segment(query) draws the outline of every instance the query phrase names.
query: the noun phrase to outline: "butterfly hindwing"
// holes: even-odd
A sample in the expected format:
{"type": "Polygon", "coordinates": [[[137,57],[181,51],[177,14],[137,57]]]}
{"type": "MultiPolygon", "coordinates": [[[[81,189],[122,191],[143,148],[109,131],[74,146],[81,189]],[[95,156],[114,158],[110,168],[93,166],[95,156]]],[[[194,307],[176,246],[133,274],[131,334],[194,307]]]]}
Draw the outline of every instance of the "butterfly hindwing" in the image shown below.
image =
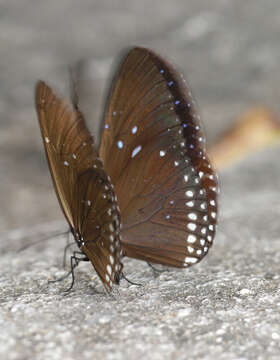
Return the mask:
{"type": "Polygon", "coordinates": [[[76,231],[80,234],[81,244],[80,249],[88,256],[100,278],[110,289],[113,283],[119,283],[122,268],[121,259],[120,234],[120,213],[114,192],[113,187],[103,169],[101,161],[97,159],[94,164],[95,168],[87,171],[81,174],[78,179],[77,194],[76,198],[77,202],[77,213],[81,215],[77,218],[77,226],[76,231]]]}

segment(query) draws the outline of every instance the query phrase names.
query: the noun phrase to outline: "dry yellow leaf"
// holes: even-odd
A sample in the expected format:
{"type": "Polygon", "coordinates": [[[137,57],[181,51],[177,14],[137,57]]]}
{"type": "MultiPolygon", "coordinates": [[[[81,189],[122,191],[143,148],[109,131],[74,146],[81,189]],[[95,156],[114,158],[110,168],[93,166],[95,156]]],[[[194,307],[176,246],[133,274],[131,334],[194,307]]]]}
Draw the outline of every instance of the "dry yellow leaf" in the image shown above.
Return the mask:
{"type": "Polygon", "coordinates": [[[273,113],[268,109],[260,107],[248,110],[245,114],[241,116],[233,127],[221,136],[220,140],[212,145],[209,150],[212,161],[218,170],[229,165],[245,157],[254,152],[272,144],[275,142],[280,141],[280,124],[273,113]]]}

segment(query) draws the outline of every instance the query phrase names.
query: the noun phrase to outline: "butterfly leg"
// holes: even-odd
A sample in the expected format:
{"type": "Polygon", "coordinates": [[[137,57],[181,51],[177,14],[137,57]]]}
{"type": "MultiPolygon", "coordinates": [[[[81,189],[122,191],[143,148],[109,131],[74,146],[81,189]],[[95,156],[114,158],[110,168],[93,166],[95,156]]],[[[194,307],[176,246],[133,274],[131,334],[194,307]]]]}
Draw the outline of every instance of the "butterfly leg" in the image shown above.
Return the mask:
{"type": "Polygon", "coordinates": [[[89,261],[88,257],[84,255],[85,254],[79,251],[74,251],[73,254],[70,259],[71,267],[70,271],[61,277],[55,280],[50,280],[47,282],[52,283],[62,281],[68,277],[68,276],[72,275],[72,281],[70,287],[64,292],[69,292],[72,288],[74,284],[75,279],[74,270],[79,264],[82,261],[89,261]],[[78,257],[78,255],[82,255],[82,257],[78,257]]]}
{"type": "Polygon", "coordinates": [[[69,292],[73,287],[75,281],[75,277],[74,270],[79,264],[82,261],[89,261],[88,257],[83,254],[85,253],[78,251],[74,251],[72,256],[71,257],[71,269],[69,273],[68,272],[68,277],[71,273],[72,277],[72,281],[70,287],[66,290],[63,292],[69,292]],[[77,255],[81,255],[83,257],[78,257],[77,255]]]}
{"type": "Polygon", "coordinates": [[[67,243],[64,249],[63,259],[63,263],[62,265],[65,270],[66,264],[66,259],[67,251],[71,246],[75,244],[75,242],[69,242],[69,236],[67,242],[67,243]]]}

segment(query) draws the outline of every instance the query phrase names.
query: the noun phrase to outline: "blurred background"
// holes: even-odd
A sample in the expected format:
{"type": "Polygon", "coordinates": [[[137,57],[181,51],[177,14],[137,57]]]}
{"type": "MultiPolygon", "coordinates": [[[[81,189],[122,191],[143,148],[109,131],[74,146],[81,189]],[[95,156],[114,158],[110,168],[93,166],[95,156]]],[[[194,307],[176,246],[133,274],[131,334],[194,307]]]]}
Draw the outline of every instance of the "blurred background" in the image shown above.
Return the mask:
{"type": "Polygon", "coordinates": [[[78,80],[82,108],[93,131],[103,109],[104,94],[110,78],[113,65],[124,47],[136,45],[150,47],[176,64],[184,73],[199,105],[209,142],[218,141],[220,135],[249,109],[261,106],[279,114],[280,54],[279,29],[280,23],[280,8],[278,0],[217,0],[211,3],[200,0],[148,0],[99,1],[101,0],[65,1],[0,0],[0,185],[0,231],[9,230],[63,220],[52,186],[46,163],[34,105],[34,87],[37,79],[44,79],[63,93],[69,88],[68,66],[79,63],[78,80]]]}

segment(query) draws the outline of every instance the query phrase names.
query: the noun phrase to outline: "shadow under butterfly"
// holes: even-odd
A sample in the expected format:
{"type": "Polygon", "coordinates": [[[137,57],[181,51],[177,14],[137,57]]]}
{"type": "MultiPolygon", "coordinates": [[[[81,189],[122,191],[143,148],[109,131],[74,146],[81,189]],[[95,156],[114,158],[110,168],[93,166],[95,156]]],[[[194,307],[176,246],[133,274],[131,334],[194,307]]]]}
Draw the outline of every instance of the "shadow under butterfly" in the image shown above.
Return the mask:
{"type": "Polygon", "coordinates": [[[113,284],[118,284],[122,275],[123,266],[120,259],[125,256],[153,263],[181,268],[188,267],[200,261],[207,253],[213,242],[217,218],[217,206],[218,184],[216,175],[205,152],[205,140],[191,94],[183,78],[170,63],[150,50],[137,47],[129,51],[122,61],[113,83],[104,116],[104,127],[99,152],[95,149],[93,139],[88,130],[84,119],[77,105],[71,106],[56,96],[52,90],[41,80],[36,87],[36,106],[46,153],[57,197],[80,251],[71,257],[72,270],[82,260],[90,260],[106,289],[110,290],[113,284]]]}

